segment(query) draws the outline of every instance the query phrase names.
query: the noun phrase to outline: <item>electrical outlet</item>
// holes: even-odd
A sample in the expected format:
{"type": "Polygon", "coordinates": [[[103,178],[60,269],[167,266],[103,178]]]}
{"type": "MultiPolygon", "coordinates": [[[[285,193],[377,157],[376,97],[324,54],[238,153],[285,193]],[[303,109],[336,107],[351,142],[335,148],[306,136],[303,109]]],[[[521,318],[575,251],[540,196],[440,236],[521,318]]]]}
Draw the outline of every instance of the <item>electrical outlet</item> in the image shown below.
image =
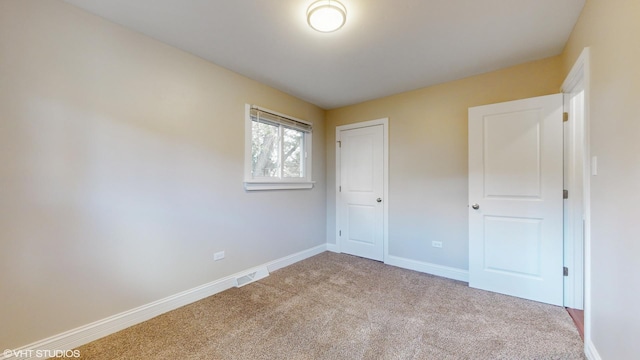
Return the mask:
{"type": "Polygon", "coordinates": [[[432,241],[432,247],[438,248],[442,248],[442,246],[443,246],[441,241],[432,241]]]}
{"type": "Polygon", "coordinates": [[[223,251],[219,251],[221,252],[216,252],[214,255],[214,261],[218,261],[224,259],[225,257],[225,252],[223,251]]]}

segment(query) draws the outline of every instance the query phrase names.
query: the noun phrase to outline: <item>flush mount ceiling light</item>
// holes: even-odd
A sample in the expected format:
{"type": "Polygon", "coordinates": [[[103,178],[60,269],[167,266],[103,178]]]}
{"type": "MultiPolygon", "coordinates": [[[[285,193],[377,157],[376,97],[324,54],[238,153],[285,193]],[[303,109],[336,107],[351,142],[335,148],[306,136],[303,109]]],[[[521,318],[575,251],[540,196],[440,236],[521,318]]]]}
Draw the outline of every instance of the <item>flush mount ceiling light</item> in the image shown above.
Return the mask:
{"type": "Polygon", "coordinates": [[[346,23],[346,9],[344,5],[338,1],[328,0],[320,0],[311,4],[307,10],[307,20],[309,25],[314,29],[320,32],[332,32],[341,28],[346,23]]]}

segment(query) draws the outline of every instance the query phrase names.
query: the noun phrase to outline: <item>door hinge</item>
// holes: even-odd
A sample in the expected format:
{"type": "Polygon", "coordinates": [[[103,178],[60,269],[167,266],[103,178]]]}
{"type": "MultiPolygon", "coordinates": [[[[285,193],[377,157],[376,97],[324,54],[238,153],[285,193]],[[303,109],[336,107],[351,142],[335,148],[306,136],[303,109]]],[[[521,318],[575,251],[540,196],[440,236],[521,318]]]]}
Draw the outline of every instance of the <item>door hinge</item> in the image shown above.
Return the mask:
{"type": "Polygon", "coordinates": [[[563,276],[569,276],[569,269],[567,267],[563,267],[563,276]]]}
{"type": "Polygon", "coordinates": [[[341,230],[339,230],[339,236],[341,236],[341,230]]]}
{"type": "Polygon", "coordinates": [[[341,186],[339,186],[339,192],[341,192],[341,186]]]}
{"type": "Polygon", "coordinates": [[[341,141],[337,141],[339,147],[341,148],[341,141]]]}
{"type": "Polygon", "coordinates": [[[568,190],[563,190],[563,199],[568,199],[569,195],[568,190]]]}
{"type": "Polygon", "coordinates": [[[563,115],[563,122],[567,122],[569,120],[569,116],[568,112],[564,112],[563,115]]]}

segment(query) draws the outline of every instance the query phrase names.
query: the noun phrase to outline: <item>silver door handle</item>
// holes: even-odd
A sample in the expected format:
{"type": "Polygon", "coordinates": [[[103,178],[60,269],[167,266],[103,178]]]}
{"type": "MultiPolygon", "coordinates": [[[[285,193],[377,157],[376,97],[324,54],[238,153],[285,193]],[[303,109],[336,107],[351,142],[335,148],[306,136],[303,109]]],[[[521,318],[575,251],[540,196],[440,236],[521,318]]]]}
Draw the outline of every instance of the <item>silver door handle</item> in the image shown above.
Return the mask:
{"type": "Polygon", "coordinates": [[[477,210],[481,207],[477,204],[474,204],[470,206],[475,210],[477,210]]]}
{"type": "Polygon", "coordinates": [[[382,202],[382,199],[381,198],[377,198],[376,200],[378,203],[382,202]]]}

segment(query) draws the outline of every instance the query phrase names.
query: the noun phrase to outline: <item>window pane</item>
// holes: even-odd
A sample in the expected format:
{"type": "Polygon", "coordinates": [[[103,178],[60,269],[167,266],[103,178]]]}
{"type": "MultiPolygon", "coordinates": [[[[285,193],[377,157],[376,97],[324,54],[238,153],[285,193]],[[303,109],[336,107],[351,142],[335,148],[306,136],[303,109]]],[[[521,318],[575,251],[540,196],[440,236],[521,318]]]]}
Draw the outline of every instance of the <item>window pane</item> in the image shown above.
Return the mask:
{"type": "Polygon", "coordinates": [[[252,121],[252,173],[253,177],[279,177],[279,159],[278,126],[252,121]]]}
{"type": "Polygon", "coordinates": [[[302,131],[286,128],[283,128],[283,177],[293,178],[304,177],[303,150],[304,133],[302,131]]]}

